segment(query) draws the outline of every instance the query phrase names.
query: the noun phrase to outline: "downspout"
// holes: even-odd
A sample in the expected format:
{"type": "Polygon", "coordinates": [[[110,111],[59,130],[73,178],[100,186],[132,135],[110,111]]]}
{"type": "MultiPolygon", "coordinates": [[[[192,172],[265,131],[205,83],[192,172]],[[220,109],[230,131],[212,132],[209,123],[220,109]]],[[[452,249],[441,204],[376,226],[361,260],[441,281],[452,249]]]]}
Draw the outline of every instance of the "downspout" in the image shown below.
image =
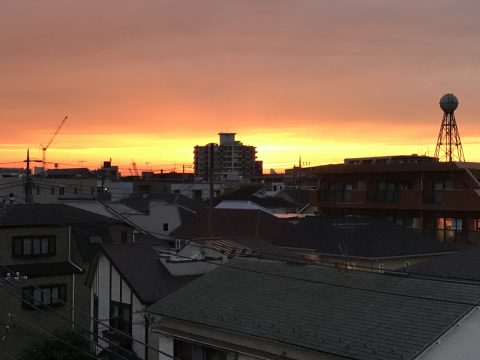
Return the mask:
{"type": "MultiPolygon", "coordinates": [[[[72,277],[72,308],[71,312],[72,330],[76,327],[74,326],[75,322],[75,275],[73,272],[72,277]]],[[[69,226],[68,229],[68,262],[71,263],[71,226],[69,226]]]]}

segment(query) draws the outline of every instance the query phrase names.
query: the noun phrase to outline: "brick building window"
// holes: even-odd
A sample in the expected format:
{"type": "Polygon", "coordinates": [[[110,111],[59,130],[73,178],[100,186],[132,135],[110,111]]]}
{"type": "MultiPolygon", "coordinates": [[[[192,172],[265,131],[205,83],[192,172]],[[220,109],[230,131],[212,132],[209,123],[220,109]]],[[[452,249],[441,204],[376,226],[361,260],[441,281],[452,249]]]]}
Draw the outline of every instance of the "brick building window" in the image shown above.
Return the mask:
{"type": "Polygon", "coordinates": [[[436,233],[437,239],[441,241],[452,242],[461,242],[464,240],[463,223],[463,219],[459,218],[446,218],[440,217],[436,219],[436,233]]]}
{"type": "Polygon", "coordinates": [[[41,235],[39,236],[13,237],[12,241],[12,256],[15,257],[49,256],[54,255],[56,251],[56,236],[49,236],[41,235]]]}
{"type": "Polygon", "coordinates": [[[54,285],[48,285],[36,287],[26,287],[22,288],[22,308],[31,310],[35,310],[35,307],[54,306],[63,306],[66,301],[66,284],[56,284],[54,285]]]}

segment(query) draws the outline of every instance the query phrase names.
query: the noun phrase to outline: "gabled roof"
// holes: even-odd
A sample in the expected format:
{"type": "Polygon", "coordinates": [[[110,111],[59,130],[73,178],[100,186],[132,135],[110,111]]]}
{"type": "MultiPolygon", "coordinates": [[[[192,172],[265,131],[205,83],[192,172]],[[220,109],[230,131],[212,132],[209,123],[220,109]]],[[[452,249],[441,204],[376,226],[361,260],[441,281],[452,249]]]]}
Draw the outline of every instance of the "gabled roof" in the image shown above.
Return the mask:
{"type": "Polygon", "coordinates": [[[95,224],[104,223],[108,224],[121,223],[117,220],[63,204],[19,204],[0,210],[0,226],[4,227],[15,226],[39,226],[43,225],[54,226],[61,226],[79,224],[95,224]]]}
{"type": "MultiPolygon", "coordinates": [[[[196,278],[196,276],[191,276],[173,277],[161,263],[157,254],[153,249],[151,245],[139,244],[115,244],[103,244],[100,251],[104,253],[139,298],[142,303],[147,304],[152,303],[172,292],[196,278]],[[136,262],[131,260],[136,258],[136,262]]],[[[89,276],[93,275],[96,264],[92,264],[91,270],[89,276]]]]}
{"type": "Polygon", "coordinates": [[[331,218],[316,216],[302,218],[283,238],[276,242],[277,245],[288,247],[311,249],[320,253],[343,256],[346,254],[350,257],[382,258],[453,252],[454,248],[449,245],[436,241],[433,237],[418,233],[403,226],[382,219],[361,217],[331,218]]]}
{"type": "Polygon", "coordinates": [[[90,262],[94,257],[96,253],[100,247],[102,243],[112,243],[113,241],[109,228],[102,224],[82,224],[80,225],[74,225],[72,228],[72,232],[74,235],[80,254],[82,261],[86,262],[90,262]],[[95,237],[100,241],[96,242],[92,242],[90,238],[95,237]]]}
{"type": "Polygon", "coordinates": [[[480,298],[480,287],[472,285],[337,269],[293,265],[277,262],[246,259],[233,260],[198,279],[149,307],[148,311],[160,315],[205,326],[316,351],[361,360],[412,360],[471,310],[480,298]]]}
{"type": "MultiPolygon", "coordinates": [[[[263,211],[256,210],[218,209],[214,209],[213,228],[213,237],[241,237],[256,236],[268,241],[272,241],[280,238],[292,225],[286,221],[278,218],[263,211]]],[[[209,211],[203,211],[190,217],[171,233],[171,236],[179,238],[204,238],[209,236],[209,211]]]]}
{"type": "Polygon", "coordinates": [[[478,245],[469,250],[432,258],[430,260],[413,265],[408,267],[406,271],[409,273],[422,275],[461,279],[466,280],[480,281],[480,247],[478,245]]]}

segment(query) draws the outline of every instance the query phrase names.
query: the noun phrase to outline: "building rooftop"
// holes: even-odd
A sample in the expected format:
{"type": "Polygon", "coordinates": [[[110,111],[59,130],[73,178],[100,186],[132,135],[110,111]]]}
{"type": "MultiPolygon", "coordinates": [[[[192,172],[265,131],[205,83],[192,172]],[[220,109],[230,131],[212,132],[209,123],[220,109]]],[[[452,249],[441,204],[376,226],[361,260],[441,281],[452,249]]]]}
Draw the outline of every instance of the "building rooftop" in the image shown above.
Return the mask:
{"type": "MultiPolygon", "coordinates": [[[[280,219],[263,211],[256,210],[218,209],[214,209],[213,224],[213,237],[241,237],[256,236],[268,241],[272,241],[280,238],[292,225],[285,220],[280,219]]],[[[209,236],[209,211],[207,209],[189,218],[170,234],[177,238],[205,238],[209,236]]]]}
{"type": "Polygon", "coordinates": [[[480,298],[480,287],[473,285],[327,268],[306,265],[300,266],[276,262],[245,259],[235,259],[187,285],[148,308],[150,312],[174,319],[285,344],[322,353],[327,353],[350,359],[367,360],[405,360],[414,359],[472,309],[480,298]]]}
{"type": "Polygon", "coordinates": [[[98,224],[102,223],[107,224],[122,223],[110,217],[100,215],[63,204],[16,204],[6,208],[0,209],[0,227],[19,226],[61,226],[79,224],[98,224]]]}
{"type": "Polygon", "coordinates": [[[477,245],[469,250],[434,258],[418,264],[407,267],[407,272],[413,274],[450,278],[466,280],[480,281],[480,246],[477,245]]]}
{"type": "Polygon", "coordinates": [[[445,243],[441,243],[430,236],[419,233],[402,226],[383,219],[362,217],[343,217],[334,218],[319,216],[310,216],[302,219],[283,236],[276,244],[280,246],[295,248],[311,249],[319,253],[353,257],[374,258],[383,258],[445,253],[456,251],[453,247],[445,243]]]}

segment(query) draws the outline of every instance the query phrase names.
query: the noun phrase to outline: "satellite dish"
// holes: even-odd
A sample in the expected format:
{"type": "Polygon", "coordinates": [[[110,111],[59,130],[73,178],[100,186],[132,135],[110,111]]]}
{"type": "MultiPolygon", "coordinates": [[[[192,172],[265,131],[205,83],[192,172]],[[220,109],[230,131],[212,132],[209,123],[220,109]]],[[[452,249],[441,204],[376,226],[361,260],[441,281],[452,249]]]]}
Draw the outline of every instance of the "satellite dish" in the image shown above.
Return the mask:
{"type": "Polygon", "coordinates": [[[439,103],[441,108],[444,112],[448,114],[452,114],[458,106],[459,103],[457,97],[452,93],[448,93],[444,95],[441,98],[439,103]]]}

